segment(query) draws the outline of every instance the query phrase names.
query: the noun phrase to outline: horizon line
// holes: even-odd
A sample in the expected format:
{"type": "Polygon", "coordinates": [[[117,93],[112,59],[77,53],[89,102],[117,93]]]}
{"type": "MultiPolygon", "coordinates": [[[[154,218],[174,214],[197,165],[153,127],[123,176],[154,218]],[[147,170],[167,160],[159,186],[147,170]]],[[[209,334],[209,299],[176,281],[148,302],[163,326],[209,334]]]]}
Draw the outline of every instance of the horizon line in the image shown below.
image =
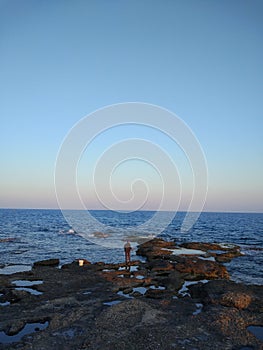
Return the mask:
{"type": "MultiPolygon", "coordinates": [[[[92,208],[86,209],[76,209],[70,208],[66,209],[54,208],[35,208],[7,207],[0,207],[0,210],[55,210],[63,212],[64,211],[104,211],[123,212],[127,213],[138,212],[158,212],[156,211],[165,212],[170,212],[173,210],[160,210],[152,209],[136,210],[126,211],[128,210],[123,210],[103,209],[96,209],[92,208]]],[[[263,210],[262,212],[258,211],[238,211],[230,210],[232,211],[214,210],[204,210],[199,213],[225,213],[254,214],[263,214],[263,210]]],[[[188,213],[186,212],[193,213],[197,213],[198,211],[177,210],[176,213],[188,213]]]]}

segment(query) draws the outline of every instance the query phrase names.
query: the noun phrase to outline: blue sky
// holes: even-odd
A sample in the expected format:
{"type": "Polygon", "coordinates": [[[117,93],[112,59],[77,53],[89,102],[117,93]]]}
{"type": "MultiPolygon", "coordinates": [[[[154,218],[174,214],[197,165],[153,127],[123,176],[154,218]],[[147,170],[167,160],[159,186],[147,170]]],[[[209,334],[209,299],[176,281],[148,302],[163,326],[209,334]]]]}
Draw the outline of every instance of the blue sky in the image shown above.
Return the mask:
{"type": "MultiPolygon", "coordinates": [[[[145,102],[161,106],[175,113],[186,122],[198,139],[206,155],[209,175],[209,188],[205,210],[216,211],[252,211],[263,212],[263,143],[262,139],[263,123],[262,69],[263,55],[263,4],[261,0],[180,0],[152,1],[104,0],[95,1],[82,0],[70,1],[0,0],[0,62],[1,172],[0,207],[43,208],[57,208],[54,186],[54,167],[59,147],[71,127],[83,117],[100,108],[112,104],[132,101],[145,102]]],[[[108,134],[89,151],[94,162],[99,149],[123,137],[123,132],[108,134]]],[[[146,133],[152,141],[158,142],[173,156],[173,146],[163,139],[158,141],[153,133],[146,133]]],[[[115,173],[123,183],[130,178],[130,168],[115,173]]],[[[128,135],[143,135],[143,131],[133,129],[128,135]]],[[[144,165],[140,170],[147,173],[144,165]]],[[[83,176],[87,176],[83,166],[83,176]]]]}

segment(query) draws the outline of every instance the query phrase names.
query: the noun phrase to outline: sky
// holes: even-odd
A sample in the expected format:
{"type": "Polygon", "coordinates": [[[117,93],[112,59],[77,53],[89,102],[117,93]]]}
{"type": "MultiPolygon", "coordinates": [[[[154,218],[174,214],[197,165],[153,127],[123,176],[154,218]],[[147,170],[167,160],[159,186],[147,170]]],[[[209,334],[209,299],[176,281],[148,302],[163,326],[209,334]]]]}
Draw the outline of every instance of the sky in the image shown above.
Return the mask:
{"type": "MultiPolygon", "coordinates": [[[[205,155],[209,180],[205,211],[263,212],[263,65],[263,2],[259,0],[133,0],[74,0],[0,0],[0,107],[1,135],[0,139],[1,159],[0,208],[58,208],[54,183],[55,164],[60,147],[67,134],[81,119],[106,106],[126,102],[140,102],[159,106],[173,113],[185,122],[199,142],[205,155]]],[[[97,176],[94,184],[93,179],[95,166],[107,149],[129,138],[139,138],[161,147],[176,165],[180,178],[173,172],[165,184],[171,190],[167,195],[167,210],[181,197],[180,209],[185,209],[189,203],[193,186],[191,167],[182,149],[160,132],[138,125],[123,125],[100,134],[83,152],[77,171],[78,182],[86,205],[89,209],[104,208],[91,192],[95,188],[102,193],[109,183],[107,176],[97,176]]],[[[151,192],[143,209],[155,209],[159,202],[165,176],[154,165],[138,159],[131,159],[114,168],[111,185],[114,193],[120,199],[118,209],[133,209],[132,202],[125,204],[136,192],[140,197],[148,196],[147,191],[151,192]],[[143,179],[141,184],[135,179],[143,179]]],[[[91,116],[89,122],[95,125],[98,121],[96,114],[91,116]]],[[[104,194],[106,203],[111,195],[105,190],[104,194]]],[[[70,204],[70,189],[64,188],[68,191],[70,204]]]]}

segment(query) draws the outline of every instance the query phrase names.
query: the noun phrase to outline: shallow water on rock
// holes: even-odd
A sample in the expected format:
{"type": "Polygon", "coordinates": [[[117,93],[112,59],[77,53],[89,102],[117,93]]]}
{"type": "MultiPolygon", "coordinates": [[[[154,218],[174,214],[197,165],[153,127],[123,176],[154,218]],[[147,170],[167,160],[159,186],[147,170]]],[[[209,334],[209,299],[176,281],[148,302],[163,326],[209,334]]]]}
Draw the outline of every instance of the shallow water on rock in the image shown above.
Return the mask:
{"type": "Polygon", "coordinates": [[[206,252],[201,250],[192,249],[182,248],[178,248],[176,249],[165,249],[163,250],[167,250],[172,252],[172,255],[206,255],[206,252]]]}
{"type": "Polygon", "coordinates": [[[90,291],[86,291],[81,294],[85,295],[89,295],[93,293],[90,291]]]}
{"type": "Polygon", "coordinates": [[[163,286],[158,286],[152,285],[148,288],[155,290],[164,290],[167,289],[163,286]]]}
{"type": "Polygon", "coordinates": [[[147,289],[148,288],[142,287],[135,287],[137,288],[133,288],[133,292],[138,292],[144,295],[146,293],[147,289]]]}
{"type": "Polygon", "coordinates": [[[142,275],[138,275],[137,274],[136,279],[139,279],[140,280],[145,278],[146,277],[142,275]]]}
{"type": "Polygon", "coordinates": [[[37,295],[42,295],[43,293],[38,291],[31,288],[23,287],[19,287],[15,288],[15,290],[19,290],[27,292],[33,295],[39,296],[37,295]]]}
{"type": "Polygon", "coordinates": [[[15,284],[18,287],[28,287],[30,286],[43,284],[43,280],[36,280],[32,281],[26,280],[16,280],[11,283],[15,284]]]}
{"type": "Polygon", "coordinates": [[[263,326],[256,326],[250,325],[252,326],[247,327],[248,331],[249,331],[258,339],[262,341],[263,341],[263,326]]]}
{"type": "Polygon", "coordinates": [[[133,299],[132,295],[131,297],[130,294],[126,294],[122,291],[120,291],[116,293],[118,294],[118,295],[129,299],[133,299]]]}
{"type": "Polygon", "coordinates": [[[43,284],[43,281],[41,280],[30,281],[28,280],[16,280],[11,283],[15,284],[17,286],[16,290],[22,290],[28,292],[33,295],[39,295],[43,294],[43,293],[31,288],[28,288],[28,286],[31,286],[43,284]]]}
{"type": "Polygon", "coordinates": [[[8,336],[4,331],[0,331],[0,344],[6,344],[20,341],[21,340],[23,336],[30,334],[31,334],[38,331],[43,330],[49,325],[49,322],[47,321],[43,323],[27,323],[21,331],[14,335],[8,336]]]}
{"type": "Polygon", "coordinates": [[[70,340],[79,335],[83,333],[82,329],[78,327],[69,327],[71,328],[63,329],[53,333],[52,335],[56,337],[57,336],[63,336],[65,338],[70,340]]]}
{"type": "Polygon", "coordinates": [[[10,302],[6,301],[8,302],[6,302],[1,303],[0,301],[0,306],[4,307],[5,306],[9,306],[10,304],[10,302]]]}
{"type": "Polygon", "coordinates": [[[2,274],[7,275],[16,273],[21,272],[30,271],[32,267],[28,265],[8,265],[10,266],[6,266],[0,269],[0,274],[2,274]]]}
{"type": "Polygon", "coordinates": [[[129,268],[130,272],[134,272],[138,270],[138,266],[130,266],[130,270],[129,268]]]}
{"type": "Polygon", "coordinates": [[[203,304],[201,303],[196,303],[196,309],[193,313],[194,316],[200,314],[202,312],[203,304]]]}
{"type": "Polygon", "coordinates": [[[109,306],[111,306],[116,305],[122,302],[121,300],[115,300],[113,301],[105,302],[102,304],[109,306]]]}
{"type": "Polygon", "coordinates": [[[183,296],[188,296],[186,295],[190,296],[188,286],[200,283],[200,282],[202,283],[206,283],[209,281],[207,280],[200,280],[196,281],[185,281],[183,285],[179,291],[178,290],[178,294],[182,295],[183,296]]]}

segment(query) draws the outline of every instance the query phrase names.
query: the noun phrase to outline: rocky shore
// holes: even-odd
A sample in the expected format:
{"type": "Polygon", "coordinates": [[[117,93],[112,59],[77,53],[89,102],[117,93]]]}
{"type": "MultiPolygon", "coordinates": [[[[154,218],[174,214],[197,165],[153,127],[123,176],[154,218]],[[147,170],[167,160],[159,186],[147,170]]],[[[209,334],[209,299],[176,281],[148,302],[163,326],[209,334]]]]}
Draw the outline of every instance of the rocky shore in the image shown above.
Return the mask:
{"type": "Polygon", "coordinates": [[[195,350],[223,350],[227,349],[236,350],[263,349],[263,286],[238,284],[231,281],[224,263],[241,255],[239,246],[191,242],[179,245],[159,239],[154,239],[138,246],[137,255],[145,258],[145,262],[139,261],[132,261],[129,267],[124,264],[107,264],[100,262],[93,264],[84,259],[82,267],[78,260],[60,267],[57,259],[36,262],[31,270],[9,274],[0,274],[0,349],[41,350],[76,350],[80,349],[99,350],[174,350],[178,349],[195,350]]]}

